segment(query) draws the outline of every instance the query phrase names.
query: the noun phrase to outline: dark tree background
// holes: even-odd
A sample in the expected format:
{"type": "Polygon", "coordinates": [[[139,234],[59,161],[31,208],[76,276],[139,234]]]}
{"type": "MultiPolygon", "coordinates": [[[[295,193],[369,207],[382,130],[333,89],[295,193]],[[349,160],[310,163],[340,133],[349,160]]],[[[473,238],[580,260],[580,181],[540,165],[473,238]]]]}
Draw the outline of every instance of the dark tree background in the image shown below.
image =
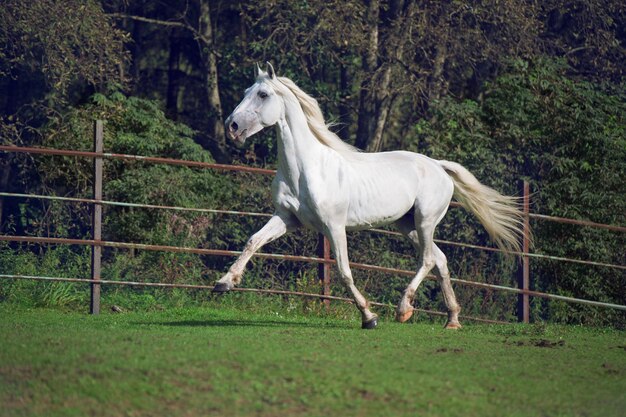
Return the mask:
{"type": "MultiPolygon", "coordinates": [[[[290,77],[319,100],[328,120],[343,139],[367,151],[409,149],[439,158],[454,159],[472,169],[483,182],[514,195],[522,178],[530,181],[535,193],[533,210],[543,213],[625,225],[626,117],[624,90],[626,59],[626,6],[619,0],[545,0],[412,1],[408,0],[320,1],[260,0],[253,1],[183,0],[4,0],[0,5],[0,144],[89,147],[89,123],[96,117],[109,118],[108,149],[220,161],[272,166],[276,152],[273,133],[262,134],[241,151],[225,139],[223,120],[253,81],[256,64],[271,61],[280,74],[290,77]]],[[[146,200],[169,194],[172,204],[212,205],[201,193],[220,200],[221,206],[247,205],[256,210],[269,204],[255,178],[239,185],[233,178],[201,177],[187,194],[177,192],[187,174],[114,167],[109,195],[146,200]],[[248,190],[254,196],[249,201],[239,199],[248,190]],[[232,186],[241,192],[222,192],[232,186]],[[165,175],[172,181],[152,180],[165,175]]],[[[43,192],[66,195],[87,195],[90,167],[3,152],[0,156],[0,191],[43,192]]],[[[151,231],[193,228],[193,245],[208,241],[237,248],[254,226],[223,219],[203,219],[172,217],[113,211],[110,216],[120,239],[127,236],[168,242],[169,237],[151,231]]],[[[624,264],[624,234],[537,223],[537,252],[624,264]]],[[[32,234],[48,231],[78,236],[87,233],[88,216],[79,209],[61,209],[49,204],[0,197],[0,223],[4,233],[32,234]],[[51,227],[61,221],[72,222],[73,228],[51,227]]],[[[612,269],[580,269],[554,264],[536,264],[537,289],[625,304],[624,275],[612,269]]],[[[457,273],[486,281],[511,267],[510,262],[449,248],[457,273]]],[[[478,226],[467,232],[464,225],[472,220],[454,211],[440,228],[443,237],[483,244],[488,242],[478,226]]],[[[590,309],[536,302],[535,316],[574,321],[587,321],[590,309]]],[[[354,258],[380,259],[369,236],[356,241],[354,258]]],[[[227,261],[203,260],[192,265],[212,271],[223,269],[227,261]]],[[[305,270],[278,264],[275,274],[307,275],[305,270]]],[[[467,301],[479,305],[492,294],[466,294],[467,301]]],[[[291,250],[296,241],[287,240],[283,249],[291,250]]],[[[408,250],[401,242],[389,249],[408,250]]],[[[393,295],[372,287],[383,298],[393,295]]],[[[437,298],[427,291],[423,302],[437,298]]],[[[389,258],[389,263],[397,266],[403,260],[389,258]]]]}

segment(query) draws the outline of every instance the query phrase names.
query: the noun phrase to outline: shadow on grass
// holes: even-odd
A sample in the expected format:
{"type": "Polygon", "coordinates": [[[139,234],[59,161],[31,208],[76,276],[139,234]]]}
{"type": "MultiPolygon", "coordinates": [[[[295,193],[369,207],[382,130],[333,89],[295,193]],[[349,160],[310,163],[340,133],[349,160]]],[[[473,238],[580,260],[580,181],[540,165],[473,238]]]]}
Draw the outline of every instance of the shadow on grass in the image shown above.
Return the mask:
{"type": "Polygon", "coordinates": [[[353,327],[350,323],[344,323],[302,322],[283,320],[252,320],[230,319],[207,319],[205,320],[191,320],[171,321],[155,322],[157,321],[147,322],[136,322],[132,324],[139,325],[161,326],[174,327],[257,327],[286,328],[293,327],[304,328],[345,329],[353,327]]]}

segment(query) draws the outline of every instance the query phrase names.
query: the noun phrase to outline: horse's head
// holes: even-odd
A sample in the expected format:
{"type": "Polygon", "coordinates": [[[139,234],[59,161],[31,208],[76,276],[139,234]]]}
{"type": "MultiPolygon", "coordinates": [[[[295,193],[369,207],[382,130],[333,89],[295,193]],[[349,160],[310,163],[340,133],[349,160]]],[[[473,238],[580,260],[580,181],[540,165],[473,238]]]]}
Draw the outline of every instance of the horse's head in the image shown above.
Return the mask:
{"type": "Polygon", "coordinates": [[[276,81],[276,76],[273,68],[270,63],[267,63],[267,71],[262,71],[257,65],[257,78],[255,83],[245,91],[245,96],[225,122],[227,132],[230,138],[234,140],[236,144],[240,146],[244,144],[246,139],[266,127],[276,124],[284,114],[284,107],[282,101],[272,86],[272,81],[276,81]]]}

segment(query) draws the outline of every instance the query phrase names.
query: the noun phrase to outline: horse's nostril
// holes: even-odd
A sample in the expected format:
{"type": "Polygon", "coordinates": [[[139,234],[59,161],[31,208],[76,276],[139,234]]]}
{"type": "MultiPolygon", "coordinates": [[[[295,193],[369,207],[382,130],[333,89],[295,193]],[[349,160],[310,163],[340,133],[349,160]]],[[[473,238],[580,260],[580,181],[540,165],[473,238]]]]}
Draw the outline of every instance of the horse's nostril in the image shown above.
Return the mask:
{"type": "Polygon", "coordinates": [[[237,131],[238,129],[238,124],[236,122],[232,122],[230,126],[230,129],[233,131],[237,131]]]}

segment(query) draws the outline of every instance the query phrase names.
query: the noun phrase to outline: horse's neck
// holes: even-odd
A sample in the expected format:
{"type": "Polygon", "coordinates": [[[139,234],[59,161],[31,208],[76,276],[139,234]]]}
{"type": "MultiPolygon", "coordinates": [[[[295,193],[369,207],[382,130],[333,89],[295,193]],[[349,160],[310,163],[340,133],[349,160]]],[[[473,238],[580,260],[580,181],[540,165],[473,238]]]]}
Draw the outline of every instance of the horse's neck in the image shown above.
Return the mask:
{"type": "Polygon", "coordinates": [[[323,150],[324,146],[317,140],[309,129],[305,115],[298,106],[286,106],[286,118],[278,122],[278,134],[279,138],[278,155],[278,169],[284,177],[292,179],[295,186],[302,173],[308,168],[320,160],[319,155],[323,150]]]}

